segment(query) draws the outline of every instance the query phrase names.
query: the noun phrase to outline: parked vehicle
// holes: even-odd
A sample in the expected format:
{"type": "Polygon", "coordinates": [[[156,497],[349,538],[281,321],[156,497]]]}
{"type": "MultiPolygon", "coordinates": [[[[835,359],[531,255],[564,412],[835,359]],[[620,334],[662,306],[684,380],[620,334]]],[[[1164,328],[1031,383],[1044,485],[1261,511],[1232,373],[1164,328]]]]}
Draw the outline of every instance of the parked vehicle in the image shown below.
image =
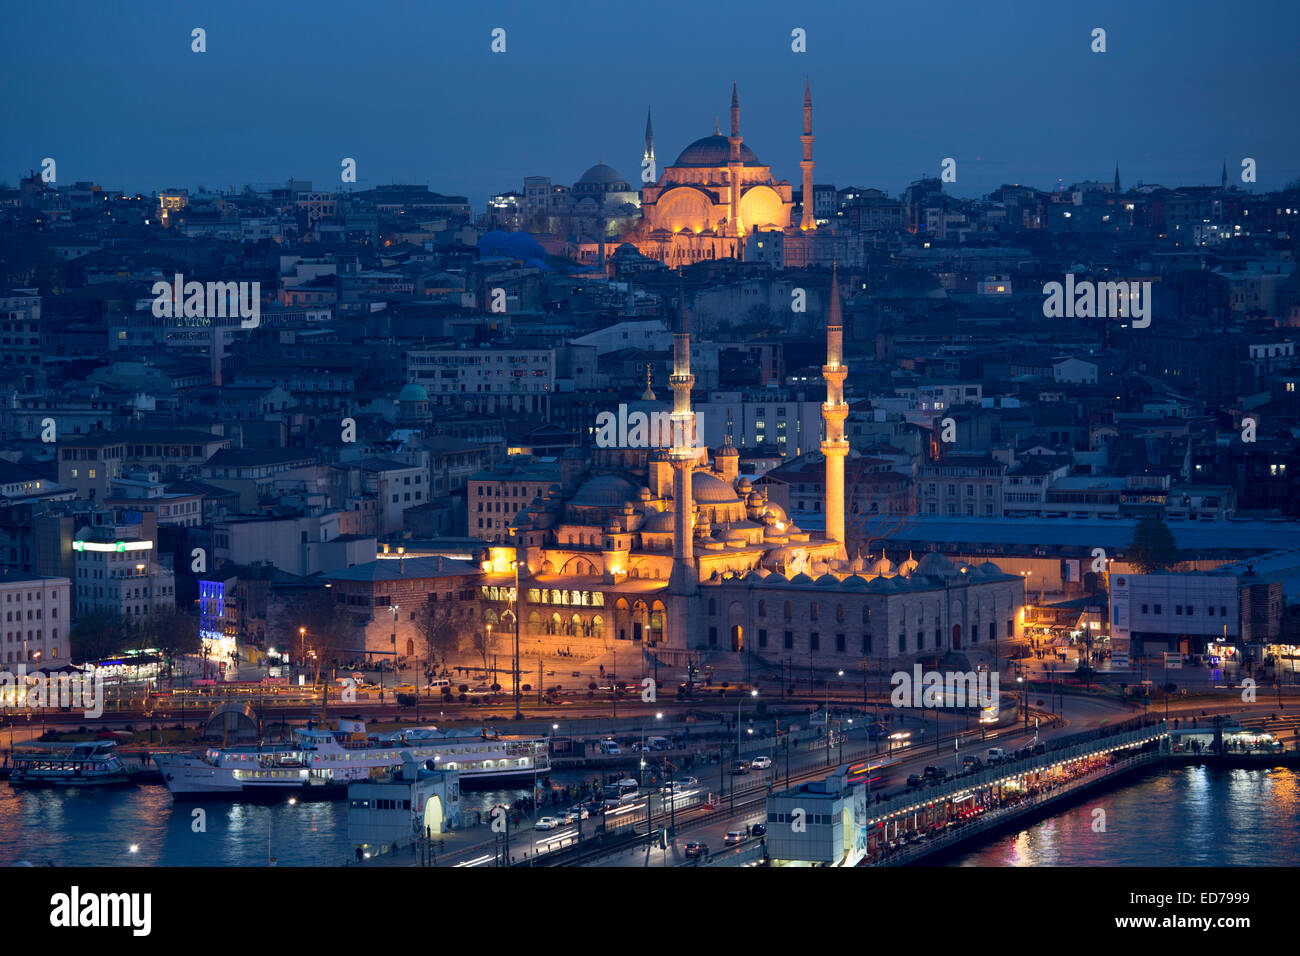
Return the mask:
{"type": "Polygon", "coordinates": [[[600,749],[602,753],[612,755],[621,755],[621,749],[614,739],[605,739],[600,742],[600,749]]]}
{"type": "Polygon", "coordinates": [[[751,829],[751,835],[755,837],[761,837],[766,835],[766,823],[755,823],[751,829]]]}

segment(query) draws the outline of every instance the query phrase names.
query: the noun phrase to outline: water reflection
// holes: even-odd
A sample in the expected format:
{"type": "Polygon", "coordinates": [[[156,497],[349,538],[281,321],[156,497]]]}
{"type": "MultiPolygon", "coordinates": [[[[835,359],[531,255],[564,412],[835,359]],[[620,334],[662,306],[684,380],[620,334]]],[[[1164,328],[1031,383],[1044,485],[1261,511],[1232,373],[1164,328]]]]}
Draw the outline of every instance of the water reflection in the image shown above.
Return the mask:
{"type": "Polygon", "coordinates": [[[957,866],[1286,866],[1300,863],[1300,850],[1288,836],[1300,809],[1300,794],[1296,772],[1286,768],[1264,771],[1191,766],[1151,772],[1120,789],[1103,792],[1065,808],[1061,813],[950,861],[957,866]],[[1094,826],[1097,808],[1105,810],[1104,831],[1094,826]],[[1286,829],[1287,838],[1279,839],[1279,824],[1286,829]]]}

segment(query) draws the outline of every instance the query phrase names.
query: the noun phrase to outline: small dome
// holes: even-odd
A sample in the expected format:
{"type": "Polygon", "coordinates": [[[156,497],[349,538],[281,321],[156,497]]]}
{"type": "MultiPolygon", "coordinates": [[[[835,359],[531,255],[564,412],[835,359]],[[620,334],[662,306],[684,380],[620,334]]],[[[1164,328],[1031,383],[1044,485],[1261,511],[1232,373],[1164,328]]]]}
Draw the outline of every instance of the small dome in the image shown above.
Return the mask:
{"type": "Polygon", "coordinates": [[[846,578],[842,583],[842,588],[853,590],[864,590],[868,588],[868,581],[859,575],[855,574],[846,578]]]}
{"type": "Polygon", "coordinates": [[[868,590],[873,592],[884,593],[891,593],[899,590],[899,585],[893,577],[879,576],[872,579],[868,584],[868,590]]]}
{"type": "Polygon", "coordinates": [[[940,577],[951,577],[960,573],[948,559],[937,552],[930,552],[925,555],[916,565],[912,573],[940,577]]]}
{"type": "Polygon", "coordinates": [[[791,579],[790,583],[800,585],[813,585],[815,582],[807,573],[800,573],[791,579]]]}
{"type": "Polygon", "coordinates": [[[819,587],[832,587],[837,588],[841,585],[839,579],[828,573],[824,573],[813,582],[819,587]]]}
{"type": "Polygon", "coordinates": [[[665,511],[654,511],[648,515],[641,528],[642,532],[659,533],[672,533],[674,530],[675,516],[673,512],[665,511]]]}
{"type": "Polygon", "coordinates": [[[430,400],[427,391],[424,386],[418,383],[407,383],[400,391],[397,397],[397,401],[402,403],[415,402],[426,402],[430,400]]]}

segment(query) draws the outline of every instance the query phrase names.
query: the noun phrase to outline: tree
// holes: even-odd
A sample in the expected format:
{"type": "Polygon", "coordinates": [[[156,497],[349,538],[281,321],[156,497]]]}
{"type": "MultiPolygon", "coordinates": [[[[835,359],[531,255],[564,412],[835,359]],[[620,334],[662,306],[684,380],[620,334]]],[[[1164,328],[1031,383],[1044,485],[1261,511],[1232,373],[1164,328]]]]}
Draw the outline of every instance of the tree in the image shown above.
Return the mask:
{"type": "Polygon", "coordinates": [[[486,673],[489,656],[493,648],[493,636],[489,630],[476,628],[471,635],[471,645],[474,651],[479,654],[483,662],[483,668],[486,673]]]}
{"type": "Polygon", "coordinates": [[[354,619],[337,605],[330,591],[324,588],[300,593],[290,601],[284,620],[289,632],[283,636],[294,660],[301,660],[306,653],[314,650],[321,665],[327,667],[344,661],[350,657],[353,650],[359,646],[354,619]],[[304,646],[300,646],[299,628],[304,630],[303,636],[304,646]]]}
{"type": "Polygon", "coordinates": [[[1133,539],[1128,548],[1127,555],[1129,563],[1145,574],[1167,569],[1178,563],[1179,552],[1172,533],[1159,515],[1148,515],[1141,520],[1135,529],[1133,539]]]}
{"type": "Polygon", "coordinates": [[[451,601],[431,601],[416,611],[415,626],[421,642],[426,673],[433,674],[439,660],[444,660],[459,649],[461,633],[465,623],[463,614],[458,612],[457,605],[451,601]]]}
{"type": "Polygon", "coordinates": [[[70,633],[71,659],[78,663],[92,662],[119,655],[129,646],[131,639],[130,629],[122,616],[108,610],[93,610],[79,616],[72,626],[70,633]]]}
{"type": "Polygon", "coordinates": [[[132,642],[138,649],[156,649],[166,660],[169,674],[177,657],[200,652],[202,646],[197,619],[191,614],[174,606],[155,607],[147,616],[137,619],[132,630],[132,642]]]}
{"type": "Polygon", "coordinates": [[[903,529],[916,512],[916,496],[910,481],[893,472],[881,473],[869,472],[859,459],[847,459],[845,505],[847,511],[845,533],[847,555],[851,559],[861,552],[869,558],[876,543],[882,546],[903,529]]]}

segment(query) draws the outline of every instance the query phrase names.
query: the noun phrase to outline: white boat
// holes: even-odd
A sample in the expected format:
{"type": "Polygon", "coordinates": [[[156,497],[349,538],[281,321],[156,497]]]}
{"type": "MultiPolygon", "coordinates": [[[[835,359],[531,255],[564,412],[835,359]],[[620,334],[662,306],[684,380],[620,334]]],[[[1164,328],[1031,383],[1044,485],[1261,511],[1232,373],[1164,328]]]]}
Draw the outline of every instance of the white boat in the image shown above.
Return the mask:
{"type": "Polygon", "coordinates": [[[361,722],[342,720],[336,729],[312,728],[295,730],[292,745],[211,748],[202,753],[154,753],[152,757],[174,799],[227,795],[239,799],[306,789],[344,797],[348,784],[383,776],[402,766],[405,754],[435,769],[457,770],[463,787],[490,787],[548,772],[550,767],[545,737],[503,736],[488,729],[439,731],[433,728],[414,729],[383,737],[367,733],[361,722]]]}
{"type": "Polygon", "coordinates": [[[100,786],[124,784],[130,781],[129,771],[115,751],[115,743],[111,741],[95,741],[74,744],[70,746],[14,750],[9,780],[13,787],[32,786],[100,786]]]}

